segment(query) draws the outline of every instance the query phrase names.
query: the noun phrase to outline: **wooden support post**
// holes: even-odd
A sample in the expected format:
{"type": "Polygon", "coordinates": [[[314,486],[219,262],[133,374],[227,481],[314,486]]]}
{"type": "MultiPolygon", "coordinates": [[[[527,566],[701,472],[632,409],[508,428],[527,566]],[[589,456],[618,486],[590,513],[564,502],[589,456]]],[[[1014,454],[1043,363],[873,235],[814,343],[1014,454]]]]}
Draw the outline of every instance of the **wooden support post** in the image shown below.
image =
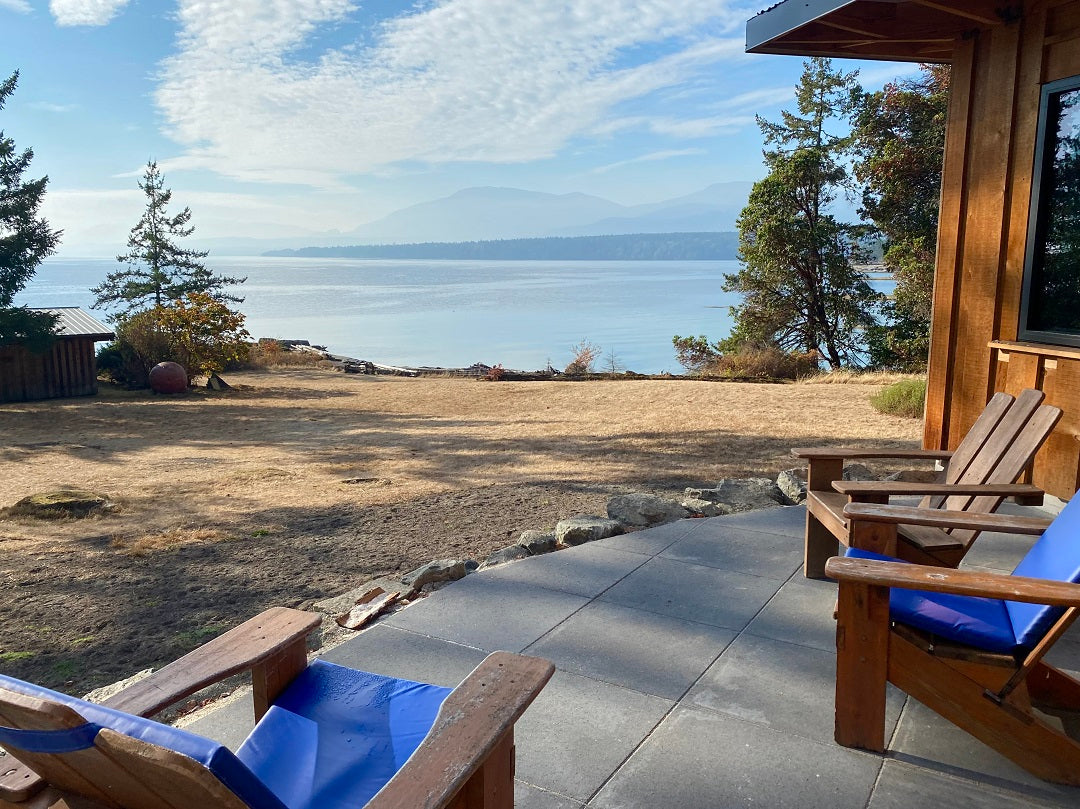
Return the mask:
{"type": "Polygon", "coordinates": [[[450,809],[514,809],[514,775],[515,753],[512,727],[495,746],[489,756],[464,785],[450,805],[450,809]]]}
{"type": "MultiPolygon", "coordinates": [[[[851,547],[895,557],[897,556],[898,526],[894,523],[882,523],[853,519],[849,519],[849,543],[851,547]]],[[[884,497],[882,501],[887,502],[888,498],[884,497]]]]}
{"type": "Polygon", "coordinates": [[[841,581],[839,588],[837,629],[837,663],[835,713],[835,740],[842,745],[880,752],[884,750],[885,709],[890,625],[889,620],[889,588],[841,581]]]}
{"type": "MultiPolygon", "coordinates": [[[[827,560],[836,555],[839,549],[839,542],[830,530],[821,523],[808,509],[804,542],[804,574],[806,578],[821,579],[825,578],[824,566],[827,560]]],[[[807,487],[810,491],[832,491],[832,481],[841,480],[843,475],[843,458],[821,458],[809,460],[807,487]]]]}
{"type": "Polygon", "coordinates": [[[255,722],[262,717],[276,698],[292,680],[307,667],[307,650],[306,637],[298,639],[275,655],[252,668],[252,680],[255,722]]]}

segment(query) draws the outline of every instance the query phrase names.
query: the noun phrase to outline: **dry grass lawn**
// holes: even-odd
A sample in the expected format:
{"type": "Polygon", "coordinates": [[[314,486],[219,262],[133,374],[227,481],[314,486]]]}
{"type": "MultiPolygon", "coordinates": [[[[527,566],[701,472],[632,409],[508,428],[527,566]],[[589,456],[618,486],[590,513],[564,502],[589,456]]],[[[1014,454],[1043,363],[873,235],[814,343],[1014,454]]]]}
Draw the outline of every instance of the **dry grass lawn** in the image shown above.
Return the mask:
{"type": "Polygon", "coordinates": [[[918,446],[921,423],[877,414],[867,401],[879,384],[779,385],[684,381],[500,382],[348,376],[308,367],[228,376],[234,391],[165,397],[106,388],[99,397],[0,405],[0,506],[10,505],[25,495],[67,485],[107,494],[120,505],[119,513],[83,520],[47,521],[0,519],[0,596],[7,620],[0,630],[0,671],[70,688],[97,684],[164,661],[272,603],[299,604],[345,591],[371,577],[402,570],[443,554],[481,558],[528,528],[550,528],[558,518],[585,511],[601,513],[609,493],[635,487],[677,495],[683,486],[730,476],[774,473],[794,465],[788,448],[801,445],[918,446]]]}

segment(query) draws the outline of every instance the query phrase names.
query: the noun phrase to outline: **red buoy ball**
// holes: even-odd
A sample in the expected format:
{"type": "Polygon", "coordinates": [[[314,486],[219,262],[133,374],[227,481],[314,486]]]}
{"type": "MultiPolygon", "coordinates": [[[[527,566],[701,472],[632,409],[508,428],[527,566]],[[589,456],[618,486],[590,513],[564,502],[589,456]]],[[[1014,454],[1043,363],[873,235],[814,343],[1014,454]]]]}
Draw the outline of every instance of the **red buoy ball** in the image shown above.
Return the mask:
{"type": "Polygon", "coordinates": [[[186,371],[180,364],[169,361],[159,363],[153,367],[149,373],[149,383],[152,390],[157,393],[166,394],[184,393],[188,388],[188,379],[186,371]]]}

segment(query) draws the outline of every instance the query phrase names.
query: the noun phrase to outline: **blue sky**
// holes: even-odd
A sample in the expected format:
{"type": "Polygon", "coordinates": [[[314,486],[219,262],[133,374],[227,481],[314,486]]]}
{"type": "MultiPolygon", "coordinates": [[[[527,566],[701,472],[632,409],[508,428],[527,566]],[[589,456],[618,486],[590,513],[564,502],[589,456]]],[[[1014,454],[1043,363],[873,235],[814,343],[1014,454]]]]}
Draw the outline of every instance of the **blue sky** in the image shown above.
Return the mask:
{"type": "MultiPolygon", "coordinates": [[[[135,182],[149,158],[157,159],[178,206],[190,205],[198,235],[267,237],[350,229],[397,209],[477,185],[509,186],[553,193],[586,192],[628,205],[694,192],[714,182],[759,179],[763,174],[755,112],[774,119],[781,107],[791,107],[802,62],[797,58],[745,55],[743,24],[764,4],[717,0],[376,0],[0,0],[0,78],[20,69],[19,87],[0,115],[0,130],[35,152],[31,175],[51,177],[44,214],[65,233],[60,254],[71,256],[121,247],[143,204],[135,182]]],[[[844,69],[859,67],[868,88],[913,71],[909,64],[846,63],[844,69]]]]}

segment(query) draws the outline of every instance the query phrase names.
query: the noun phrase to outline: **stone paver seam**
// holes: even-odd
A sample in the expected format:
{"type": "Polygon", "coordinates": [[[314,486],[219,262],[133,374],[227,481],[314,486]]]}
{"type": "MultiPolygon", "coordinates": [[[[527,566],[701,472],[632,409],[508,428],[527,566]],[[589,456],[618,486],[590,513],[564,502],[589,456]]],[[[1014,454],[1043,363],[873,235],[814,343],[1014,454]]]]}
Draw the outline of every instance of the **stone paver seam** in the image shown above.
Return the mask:
{"type": "MultiPolygon", "coordinates": [[[[586,807],[590,806],[591,802],[622,769],[633,756],[651,737],[654,733],[668,718],[674,710],[680,706],[689,692],[702,678],[706,673],[730,647],[739,634],[735,635],[705,667],[702,671],[674,701],[671,706],[624,758],[588,798],[585,803],[586,807]]],[[[647,692],[637,692],[645,694],[647,692]]]]}
{"type": "MultiPolygon", "coordinates": [[[[700,530],[701,526],[707,521],[707,518],[684,518],[668,525],[676,524],[680,522],[690,523],[693,525],[688,525],[683,533],[677,535],[667,544],[655,551],[633,551],[627,550],[623,552],[636,553],[653,558],[658,556],[678,542],[683,540],[694,532],[700,530]]],[[[607,539],[615,539],[621,536],[631,536],[638,533],[646,533],[662,526],[653,526],[655,527],[645,528],[638,531],[633,531],[612,537],[607,539]]]]}
{"type": "MultiPolygon", "coordinates": [[[[765,635],[758,635],[750,629],[754,619],[752,619],[739,634],[746,634],[756,638],[785,643],[819,651],[823,651],[818,647],[785,638],[781,639],[765,635]]],[[[784,583],[786,585],[796,579],[799,575],[801,569],[801,565],[784,583]]],[[[778,596],[780,591],[778,590],[770,600],[778,596]]],[[[768,605],[768,603],[762,607],[762,612],[768,605]]]]}
{"type": "MultiPolygon", "coordinates": [[[[795,539],[802,539],[802,537],[793,535],[788,531],[778,530],[770,530],[767,528],[762,528],[735,524],[728,526],[734,529],[742,528],[746,530],[754,531],[776,535],[789,537],[795,539]]],[[[704,522],[709,519],[719,521],[723,520],[734,521],[738,519],[738,514],[724,515],[718,517],[701,519],[700,521],[704,522]]],[[[766,521],[764,525],[770,525],[766,521]]],[[[781,507],[784,508],[794,508],[792,507],[781,507]]]]}
{"type": "Polygon", "coordinates": [[[569,802],[576,807],[579,806],[584,807],[584,804],[571,796],[565,795],[554,790],[542,787],[534,784],[522,778],[515,776],[515,781],[526,785],[533,789],[547,794],[552,795],[569,802]]]}
{"type": "MultiPolygon", "coordinates": [[[[564,619],[553,626],[548,630],[525,646],[525,650],[543,640],[547,636],[573,617],[579,612],[596,601],[605,593],[636,571],[649,562],[653,557],[643,556],[643,561],[625,574],[602,591],[594,596],[570,613],[564,619]]],[[[537,585],[531,585],[540,589],[546,589],[555,592],[565,592],[547,588],[537,585]]]]}
{"type": "MultiPolygon", "coordinates": [[[[478,652],[484,655],[492,654],[490,651],[458,641],[451,640],[412,629],[395,625],[384,625],[389,629],[414,635],[447,644],[478,652]]],[[[377,622],[365,629],[372,629],[384,624],[377,622]]],[[[363,633],[361,633],[355,637],[361,637],[363,633]]]]}

